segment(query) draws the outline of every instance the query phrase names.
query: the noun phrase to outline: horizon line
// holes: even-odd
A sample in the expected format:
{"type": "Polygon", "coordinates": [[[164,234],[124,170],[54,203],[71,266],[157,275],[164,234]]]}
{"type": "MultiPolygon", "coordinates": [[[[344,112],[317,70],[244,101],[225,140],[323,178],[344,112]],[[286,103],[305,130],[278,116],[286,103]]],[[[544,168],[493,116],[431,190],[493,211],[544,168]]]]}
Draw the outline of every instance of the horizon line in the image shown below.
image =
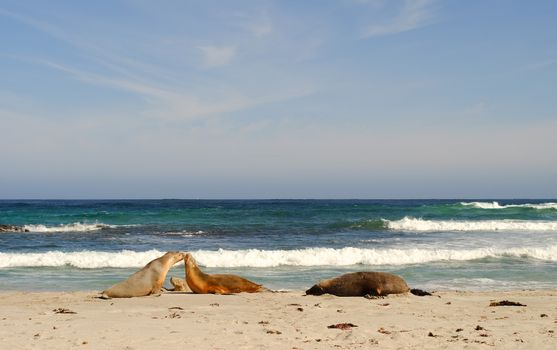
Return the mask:
{"type": "Polygon", "coordinates": [[[432,197],[428,198],[424,197],[413,197],[404,198],[400,197],[386,198],[352,198],[348,197],[344,198],[329,198],[325,197],[315,198],[232,198],[171,198],[153,197],[151,198],[0,198],[0,201],[103,201],[139,201],[156,200],[179,201],[246,201],[250,200],[255,201],[306,201],[335,200],[346,201],[355,200],[370,201],[375,200],[379,201],[396,200],[480,200],[484,201],[509,200],[557,200],[557,198],[545,197],[473,197],[456,197],[452,198],[444,197],[432,197]]]}

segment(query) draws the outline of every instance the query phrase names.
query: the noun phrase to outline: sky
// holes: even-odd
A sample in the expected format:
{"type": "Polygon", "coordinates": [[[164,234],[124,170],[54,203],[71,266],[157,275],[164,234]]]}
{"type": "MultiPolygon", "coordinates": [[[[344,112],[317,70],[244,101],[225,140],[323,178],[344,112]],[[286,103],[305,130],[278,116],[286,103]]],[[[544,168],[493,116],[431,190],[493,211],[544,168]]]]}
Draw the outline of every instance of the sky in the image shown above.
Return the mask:
{"type": "Polygon", "coordinates": [[[0,1],[0,199],[48,198],[478,198],[557,198],[557,1],[359,0],[160,1],[128,0],[94,1],[33,1],[6,0],[0,1]]]}

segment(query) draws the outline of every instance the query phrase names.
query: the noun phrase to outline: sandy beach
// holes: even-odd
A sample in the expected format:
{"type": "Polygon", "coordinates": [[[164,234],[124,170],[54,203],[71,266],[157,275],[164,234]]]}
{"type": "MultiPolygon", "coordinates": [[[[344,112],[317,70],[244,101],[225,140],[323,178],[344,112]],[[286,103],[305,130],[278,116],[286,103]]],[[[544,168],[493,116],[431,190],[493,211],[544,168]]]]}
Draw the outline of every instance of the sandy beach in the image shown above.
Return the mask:
{"type": "Polygon", "coordinates": [[[194,349],[360,349],[374,348],[401,349],[412,348],[433,349],[450,348],[483,349],[492,347],[510,349],[554,349],[557,343],[557,290],[489,292],[440,292],[428,297],[401,295],[372,300],[356,297],[343,298],[326,295],[317,297],[298,292],[227,295],[197,295],[186,293],[166,293],[158,297],[102,300],[94,298],[99,294],[91,292],[0,292],[0,344],[7,349],[62,349],[66,348],[121,349],[189,348],[194,349]],[[527,306],[489,306],[491,301],[513,300],[527,306]],[[345,329],[328,327],[343,323],[356,325],[345,329]]]}

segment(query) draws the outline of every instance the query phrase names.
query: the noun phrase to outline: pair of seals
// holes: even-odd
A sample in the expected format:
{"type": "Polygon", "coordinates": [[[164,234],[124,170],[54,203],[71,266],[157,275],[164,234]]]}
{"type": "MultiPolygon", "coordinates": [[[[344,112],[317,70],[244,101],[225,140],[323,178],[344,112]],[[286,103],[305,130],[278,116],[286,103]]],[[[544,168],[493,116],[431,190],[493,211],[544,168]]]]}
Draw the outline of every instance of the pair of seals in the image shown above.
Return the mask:
{"type": "Polygon", "coordinates": [[[228,294],[245,292],[250,293],[270,291],[267,288],[243,278],[235,275],[223,274],[215,274],[211,275],[203,273],[196,264],[195,260],[189,252],[184,258],[186,274],[186,280],[188,285],[195,294],[228,294]]]}
{"type": "Polygon", "coordinates": [[[198,267],[190,253],[186,254],[179,252],[167,252],[166,254],[148,263],[147,265],[124,281],[116,284],[103,292],[100,298],[104,299],[113,298],[124,298],[146,296],[160,293],[167,274],[170,268],[179,261],[184,260],[185,262],[186,280],[174,277],[170,279],[174,287],[174,291],[192,291],[198,294],[205,294],[209,293],[218,294],[228,294],[244,292],[250,292],[248,293],[269,291],[260,285],[238,276],[234,275],[217,274],[211,275],[203,273],[198,267]]]}
{"type": "Polygon", "coordinates": [[[160,257],[151,261],[147,265],[124,281],[116,284],[110,288],[102,292],[101,298],[105,299],[110,298],[124,298],[146,296],[156,294],[160,294],[162,286],[166,278],[167,273],[172,266],[178,262],[184,259],[185,254],[180,252],[168,252],[160,257]]]}
{"type": "Polygon", "coordinates": [[[363,296],[367,295],[378,296],[384,296],[390,294],[398,294],[410,292],[413,294],[422,296],[432,294],[416,289],[410,289],[404,280],[399,276],[382,272],[356,272],[342,275],[335,278],[323,280],[316,284],[306,291],[306,295],[321,295],[326,293],[338,296],[363,296]]]}

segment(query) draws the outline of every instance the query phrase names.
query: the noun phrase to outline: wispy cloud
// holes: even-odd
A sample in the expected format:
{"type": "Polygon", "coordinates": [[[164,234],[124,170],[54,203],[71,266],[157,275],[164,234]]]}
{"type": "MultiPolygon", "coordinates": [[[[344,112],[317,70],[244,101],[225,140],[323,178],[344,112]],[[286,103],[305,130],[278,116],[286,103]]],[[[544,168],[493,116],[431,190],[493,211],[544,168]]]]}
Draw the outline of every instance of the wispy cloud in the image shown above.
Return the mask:
{"type": "Polygon", "coordinates": [[[35,60],[35,62],[40,63],[51,68],[61,71],[70,75],[74,78],[83,82],[95,85],[108,87],[130,92],[153,98],[162,98],[166,99],[175,94],[170,91],[153,85],[127,79],[115,78],[89,72],[77,69],[61,64],[43,60],[35,60]]]}
{"type": "Polygon", "coordinates": [[[271,21],[267,12],[262,12],[257,18],[247,21],[243,23],[244,28],[250,32],[257,37],[263,37],[268,35],[273,32],[273,26],[271,21]]]}
{"type": "Polygon", "coordinates": [[[143,71],[154,71],[156,68],[151,65],[115,53],[114,50],[109,50],[81,38],[75,33],[63,30],[57,26],[45,21],[40,20],[26,15],[5,10],[0,7],[0,14],[18,21],[31,27],[38,31],[48,35],[53,38],[59,40],[72,47],[77,51],[85,53],[87,57],[114,71],[125,75],[132,76],[130,68],[134,68],[143,71]]]}
{"type": "Polygon", "coordinates": [[[270,22],[263,22],[259,23],[255,23],[249,27],[249,30],[257,37],[262,37],[271,34],[273,30],[273,28],[270,22]]]}
{"type": "Polygon", "coordinates": [[[364,31],[363,36],[366,37],[376,37],[390,35],[412,30],[431,24],[435,18],[435,10],[433,6],[435,0],[405,0],[398,14],[394,18],[387,22],[368,26],[364,31]]]}
{"type": "Polygon", "coordinates": [[[531,71],[544,69],[550,66],[555,65],[557,64],[557,59],[549,59],[547,60],[539,61],[528,64],[525,66],[525,70],[531,71]]]}
{"type": "Polygon", "coordinates": [[[233,25],[238,27],[256,37],[260,38],[268,35],[273,33],[274,29],[273,22],[267,10],[262,10],[258,12],[256,11],[235,11],[226,17],[227,19],[231,19],[233,25]]]}
{"type": "Polygon", "coordinates": [[[15,20],[23,23],[28,25],[57,38],[61,39],[65,38],[64,32],[59,31],[53,26],[49,25],[49,24],[21,14],[10,11],[0,8],[0,15],[11,18],[15,20]]]}
{"type": "Polygon", "coordinates": [[[198,48],[202,51],[203,59],[203,66],[207,68],[222,66],[229,64],[233,59],[236,55],[236,48],[233,46],[203,46],[198,48]]]}
{"type": "MultiPolygon", "coordinates": [[[[67,33],[56,25],[47,21],[35,19],[29,16],[0,9],[0,14],[14,19],[67,44],[74,49],[76,54],[87,61],[87,68],[78,61],[66,63],[54,58],[12,56],[10,58],[44,66],[63,73],[75,80],[91,85],[122,91],[132,94],[143,100],[143,116],[148,119],[157,119],[182,121],[195,120],[203,117],[216,116],[269,103],[293,99],[314,93],[315,89],[311,85],[297,84],[303,88],[290,89],[284,86],[270,86],[263,91],[237,86],[231,87],[224,81],[205,81],[206,84],[213,87],[208,91],[192,91],[187,82],[170,78],[163,65],[157,65],[142,60],[135,55],[119,54],[104,47],[99,43],[93,44],[79,36],[79,33],[67,33]]],[[[237,54],[237,48],[233,46],[203,46],[194,48],[202,53],[202,67],[207,68],[219,67],[231,63],[237,54]]],[[[268,29],[254,27],[254,31],[262,35],[268,29]]]]}
{"type": "Polygon", "coordinates": [[[73,78],[88,84],[106,87],[136,94],[142,97],[148,102],[149,106],[147,113],[150,118],[186,121],[208,116],[221,114],[254,107],[260,105],[288,100],[309,95],[315,92],[314,88],[307,86],[269,94],[248,95],[237,92],[224,92],[208,97],[198,96],[181,90],[175,87],[159,86],[149,83],[127,79],[115,78],[85,71],[64,65],[42,60],[33,60],[34,62],[68,74],[73,78]]]}

